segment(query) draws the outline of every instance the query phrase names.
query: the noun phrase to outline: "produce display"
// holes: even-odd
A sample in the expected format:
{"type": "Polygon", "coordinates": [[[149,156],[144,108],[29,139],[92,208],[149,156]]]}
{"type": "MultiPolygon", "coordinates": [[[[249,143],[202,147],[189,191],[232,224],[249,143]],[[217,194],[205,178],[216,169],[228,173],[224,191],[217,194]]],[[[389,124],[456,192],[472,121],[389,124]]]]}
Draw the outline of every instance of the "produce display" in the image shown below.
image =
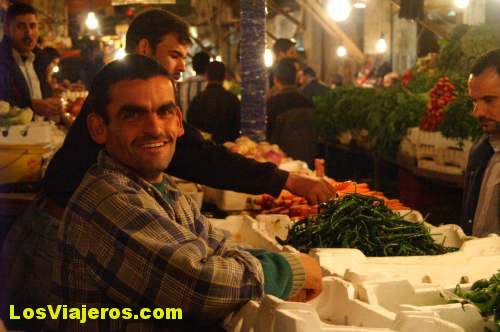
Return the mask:
{"type": "MultiPolygon", "coordinates": [[[[293,194],[283,189],[278,198],[265,194],[261,195],[254,200],[255,205],[260,207],[259,214],[284,214],[292,218],[300,219],[317,214],[318,210],[317,204],[312,206],[308,204],[305,198],[293,194]]],[[[326,180],[330,182],[335,189],[338,197],[343,197],[349,194],[356,193],[361,194],[382,200],[387,207],[393,210],[410,210],[410,208],[406,207],[397,199],[387,199],[382,192],[372,191],[366,183],[357,183],[352,181],[338,182],[332,179],[325,177],[326,180]]]]}
{"type": "Polygon", "coordinates": [[[455,299],[449,301],[451,302],[470,303],[475,305],[479,309],[482,316],[488,316],[495,315],[495,321],[499,330],[500,328],[500,271],[488,279],[482,279],[474,282],[469,290],[463,290],[458,284],[454,290],[454,294],[464,300],[457,300],[455,299]]]}
{"type": "Polygon", "coordinates": [[[265,141],[258,143],[245,136],[241,136],[234,142],[228,142],[224,143],[224,146],[233,152],[238,153],[248,158],[254,159],[260,162],[270,162],[274,163],[278,165],[285,161],[289,160],[287,156],[276,144],[271,144],[265,141]]]}
{"type": "Polygon", "coordinates": [[[449,248],[435,243],[424,223],[420,223],[405,221],[403,216],[393,211],[385,205],[383,200],[375,197],[358,194],[347,194],[340,198],[331,200],[320,207],[318,214],[296,222],[291,227],[285,240],[277,238],[278,242],[283,245],[290,245],[302,252],[307,252],[313,248],[357,248],[367,256],[398,256],[437,255],[456,250],[456,248],[449,248]]]}
{"type": "Polygon", "coordinates": [[[8,103],[4,101],[0,101],[0,127],[6,127],[14,125],[21,125],[28,124],[32,120],[33,116],[33,111],[29,108],[20,108],[16,106],[12,106],[8,103]]]}
{"type": "Polygon", "coordinates": [[[444,113],[444,107],[456,98],[453,94],[455,87],[450,81],[448,77],[442,77],[436,82],[434,86],[431,90],[429,94],[430,99],[427,104],[427,116],[420,121],[420,129],[427,131],[436,131],[438,127],[441,123],[443,119],[444,113]]]}

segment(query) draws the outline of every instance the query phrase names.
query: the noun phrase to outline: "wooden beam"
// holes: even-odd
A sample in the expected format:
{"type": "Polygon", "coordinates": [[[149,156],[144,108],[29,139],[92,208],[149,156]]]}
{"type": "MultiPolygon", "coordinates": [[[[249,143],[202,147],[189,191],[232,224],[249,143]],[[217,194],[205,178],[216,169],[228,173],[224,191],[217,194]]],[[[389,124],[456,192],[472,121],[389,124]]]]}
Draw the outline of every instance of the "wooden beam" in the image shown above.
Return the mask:
{"type": "Polygon", "coordinates": [[[279,39],[277,37],[270,32],[268,31],[266,31],[266,33],[271,39],[275,40],[279,39]]]}
{"type": "Polygon", "coordinates": [[[316,1],[304,0],[296,0],[299,5],[310,14],[317,23],[319,23],[328,34],[335,39],[340,41],[347,50],[352,58],[356,61],[361,64],[364,62],[364,54],[342,29],[326,15],[326,10],[319,5],[316,1]]]}
{"type": "Polygon", "coordinates": [[[268,2],[267,4],[269,8],[275,12],[276,12],[284,16],[289,20],[296,25],[301,29],[304,29],[304,24],[286,12],[278,5],[272,0],[268,0],[268,2]]]}

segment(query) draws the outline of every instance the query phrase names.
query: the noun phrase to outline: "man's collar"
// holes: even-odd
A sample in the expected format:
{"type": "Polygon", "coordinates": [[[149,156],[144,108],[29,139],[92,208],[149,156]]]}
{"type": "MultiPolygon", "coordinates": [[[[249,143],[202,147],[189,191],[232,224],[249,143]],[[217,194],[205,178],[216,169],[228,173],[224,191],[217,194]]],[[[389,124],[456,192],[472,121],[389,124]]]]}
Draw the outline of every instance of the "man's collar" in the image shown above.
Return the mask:
{"type": "Polygon", "coordinates": [[[29,52],[26,56],[22,56],[18,51],[13,48],[12,49],[12,54],[16,63],[33,62],[34,62],[35,58],[35,56],[33,52],[29,52]]]}
{"type": "Polygon", "coordinates": [[[500,152],[500,133],[498,134],[493,134],[488,136],[488,139],[491,146],[495,152],[496,153],[500,152]]]}
{"type": "MultiPolygon", "coordinates": [[[[105,149],[102,149],[99,153],[97,161],[98,165],[103,168],[121,173],[130,178],[141,185],[146,188],[154,188],[158,190],[153,184],[147,181],[134,170],[113,158],[113,157],[109,155],[105,149]]],[[[178,189],[168,176],[164,172],[163,180],[162,180],[165,186],[165,191],[174,192],[176,193],[180,191],[178,189]]]]}

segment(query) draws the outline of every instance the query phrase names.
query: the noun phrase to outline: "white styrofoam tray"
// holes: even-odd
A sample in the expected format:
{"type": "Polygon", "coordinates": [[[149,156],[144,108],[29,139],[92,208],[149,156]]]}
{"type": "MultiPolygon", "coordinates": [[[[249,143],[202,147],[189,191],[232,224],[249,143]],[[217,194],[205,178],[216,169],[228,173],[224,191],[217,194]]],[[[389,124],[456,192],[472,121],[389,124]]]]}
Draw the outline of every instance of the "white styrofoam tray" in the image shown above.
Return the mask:
{"type": "Polygon", "coordinates": [[[225,219],[209,219],[212,225],[217,228],[228,232],[230,236],[228,240],[229,243],[243,247],[247,247],[263,249],[274,251],[282,251],[283,247],[278,244],[265,233],[261,232],[258,227],[258,222],[254,219],[246,215],[239,215],[237,216],[230,216],[225,219]]]}
{"type": "MultiPolygon", "coordinates": [[[[375,299],[369,298],[372,303],[359,298],[358,294],[360,287],[339,277],[324,277],[323,282],[323,290],[319,297],[308,303],[287,302],[272,296],[265,296],[261,303],[252,301],[230,319],[227,320],[226,329],[233,332],[262,331],[277,332],[285,331],[289,332],[330,331],[334,332],[347,331],[395,331],[408,332],[412,331],[449,332],[482,331],[485,326],[491,326],[491,322],[486,322],[481,318],[477,309],[472,305],[446,304],[445,300],[440,298],[438,289],[420,291],[413,289],[408,282],[398,280],[386,281],[387,288],[376,294],[375,299]],[[404,298],[392,295],[400,291],[409,298],[404,298]]],[[[368,290],[374,289],[367,286],[368,290]]]]}
{"type": "Polygon", "coordinates": [[[201,186],[204,193],[204,198],[207,203],[211,203],[216,205],[218,209],[225,211],[240,211],[250,209],[252,208],[252,201],[255,196],[243,193],[240,193],[232,191],[218,189],[206,186],[201,186]]]}

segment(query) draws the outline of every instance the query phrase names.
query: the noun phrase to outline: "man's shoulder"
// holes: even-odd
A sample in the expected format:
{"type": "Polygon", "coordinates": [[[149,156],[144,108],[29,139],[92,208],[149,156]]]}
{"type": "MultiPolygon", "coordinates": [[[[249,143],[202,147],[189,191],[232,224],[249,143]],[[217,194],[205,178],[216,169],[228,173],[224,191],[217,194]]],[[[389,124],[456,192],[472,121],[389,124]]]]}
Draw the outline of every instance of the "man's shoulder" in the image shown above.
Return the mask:
{"type": "Polygon", "coordinates": [[[126,175],[114,170],[110,170],[98,165],[94,165],[88,170],[79,186],[70,200],[70,203],[79,205],[84,202],[90,208],[95,207],[105,200],[118,194],[127,193],[136,193],[140,191],[141,187],[126,175]]]}

